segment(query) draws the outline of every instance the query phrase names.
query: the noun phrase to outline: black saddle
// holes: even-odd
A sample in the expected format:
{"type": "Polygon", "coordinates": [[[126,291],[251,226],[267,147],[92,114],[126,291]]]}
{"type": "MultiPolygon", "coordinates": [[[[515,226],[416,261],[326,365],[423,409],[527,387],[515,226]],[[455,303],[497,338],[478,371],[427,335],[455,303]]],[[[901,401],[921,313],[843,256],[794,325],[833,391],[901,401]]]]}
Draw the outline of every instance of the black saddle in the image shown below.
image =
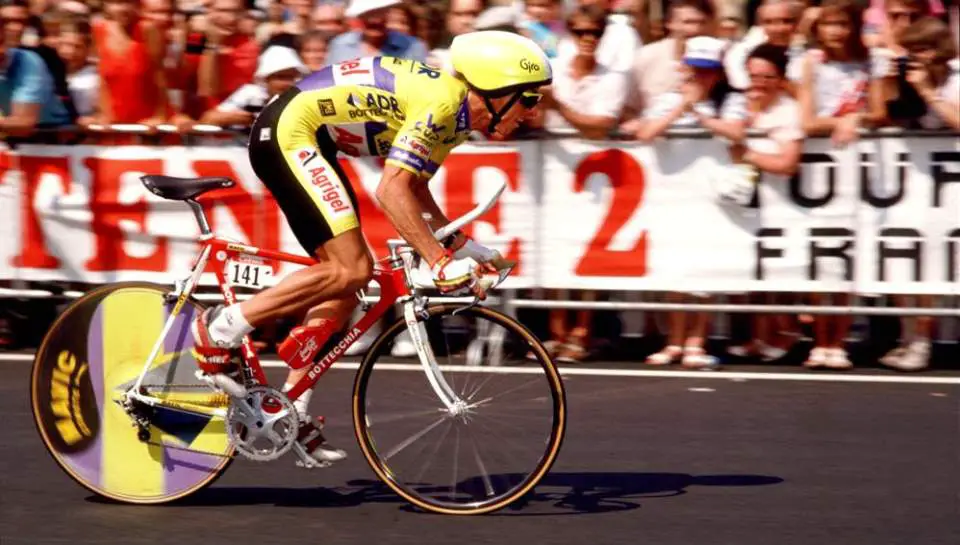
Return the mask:
{"type": "Polygon", "coordinates": [[[190,200],[206,192],[216,189],[233,187],[235,183],[232,179],[223,177],[183,178],[159,175],[145,175],[140,178],[145,187],[155,194],[165,199],[178,200],[190,200]]]}

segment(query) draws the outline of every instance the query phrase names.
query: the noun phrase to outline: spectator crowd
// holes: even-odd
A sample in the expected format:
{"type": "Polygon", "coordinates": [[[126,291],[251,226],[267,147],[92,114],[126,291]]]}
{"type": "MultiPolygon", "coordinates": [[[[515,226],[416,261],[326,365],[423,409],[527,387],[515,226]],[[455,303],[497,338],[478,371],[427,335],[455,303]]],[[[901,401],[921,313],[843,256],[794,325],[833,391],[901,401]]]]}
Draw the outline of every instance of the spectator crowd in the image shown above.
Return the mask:
{"type": "MultiPolygon", "coordinates": [[[[188,132],[197,124],[247,127],[270,97],[289,88],[302,76],[327,64],[375,54],[412,58],[450,69],[448,46],[452,37],[475,30],[498,29],[524,34],[542,46],[554,63],[554,84],[544,93],[544,113],[528,129],[566,130],[594,140],[615,136],[649,142],[678,127],[699,127],[729,141],[732,162],[727,197],[742,200],[744,187],[758,171],[790,175],[797,169],[805,136],[825,136],[841,147],[857,139],[863,128],[960,129],[960,63],[957,56],[960,16],[957,0],[378,0],[3,0],[0,87],[0,132],[4,139],[28,137],[37,129],[76,126],[85,131],[116,124],[169,125],[188,132]],[[763,131],[770,137],[761,148],[745,142],[747,131],[763,131]]],[[[669,314],[666,345],[646,360],[654,366],[678,362],[692,368],[716,363],[705,351],[708,321],[704,314],[669,314]]],[[[842,345],[851,323],[846,317],[808,318],[814,341],[807,367],[849,368],[850,362],[842,345]]],[[[797,334],[798,321],[777,316],[751,325],[753,339],[731,352],[768,359],[781,358],[797,334]]],[[[570,361],[580,361],[590,353],[589,314],[581,310],[568,330],[559,310],[550,320],[551,348],[570,361]]],[[[929,351],[930,319],[905,320],[903,342],[883,362],[902,369],[925,367],[929,351]]],[[[689,294],[669,294],[674,301],[703,299],[689,294]]],[[[828,297],[811,296],[811,303],[824,302],[828,297]]],[[[844,297],[833,297],[833,304],[846,304],[844,297]]]]}

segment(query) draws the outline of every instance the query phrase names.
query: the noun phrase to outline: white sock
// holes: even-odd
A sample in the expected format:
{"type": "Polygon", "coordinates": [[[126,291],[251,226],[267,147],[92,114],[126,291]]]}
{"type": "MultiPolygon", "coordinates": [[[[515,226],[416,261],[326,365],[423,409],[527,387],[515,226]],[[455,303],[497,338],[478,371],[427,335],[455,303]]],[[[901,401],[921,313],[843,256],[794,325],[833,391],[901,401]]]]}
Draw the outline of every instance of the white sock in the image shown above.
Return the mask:
{"type": "MultiPolygon", "coordinates": [[[[313,391],[312,389],[308,389],[301,394],[300,397],[293,401],[293,405],[297,411],[299,419],[302,421],[309,421],[309,404],[312,397],[313,391]]],[[[286,383],[283,388],[283,392],[287,392],[291,390],[296,383],[286,383]]]]}
{"type": "Polygon", "coordinates": [[[208,331],[211,339],[221,347],[230,348],[239,346],[242,341],[243,337],[252,332],[255,328],[250,325],[244,317],[240,309],[240,305],[229,305],[219,312],[208,326],[208,331]]]}

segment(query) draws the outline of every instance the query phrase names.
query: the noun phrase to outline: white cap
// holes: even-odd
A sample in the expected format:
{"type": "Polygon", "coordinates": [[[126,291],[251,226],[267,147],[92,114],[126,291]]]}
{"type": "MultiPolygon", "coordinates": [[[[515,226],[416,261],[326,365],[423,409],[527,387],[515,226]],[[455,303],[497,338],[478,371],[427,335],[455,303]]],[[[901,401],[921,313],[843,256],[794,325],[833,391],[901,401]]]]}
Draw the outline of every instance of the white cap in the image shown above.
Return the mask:
{"type": "Polygon", "coordinates": [[[713,37],[705,36],[698,36],[686,40],[686,50],[684,56],[684,60],[685,64],[696,67],[707,68],[719,68],[723,67],[723,55],[726,43],[724,41],[713,37]]]}
{"type": "Polygon", "coordinates": [[[276,73],[291,69],[296,69],[303,74],[309,73],[309,69],[303,64],[296,51],[290,48],[281,46],[274,45],[267,48],[260,56],[255,76],[258,79],[262,79],[276,73]]]}
{"type": "Polygon", "coordinates": [[[357,17],[369,12],[386,8],[398,5],[402,3],[401,0],[352,0],[345,12],[345,16],[350,18],[357,17]]]}

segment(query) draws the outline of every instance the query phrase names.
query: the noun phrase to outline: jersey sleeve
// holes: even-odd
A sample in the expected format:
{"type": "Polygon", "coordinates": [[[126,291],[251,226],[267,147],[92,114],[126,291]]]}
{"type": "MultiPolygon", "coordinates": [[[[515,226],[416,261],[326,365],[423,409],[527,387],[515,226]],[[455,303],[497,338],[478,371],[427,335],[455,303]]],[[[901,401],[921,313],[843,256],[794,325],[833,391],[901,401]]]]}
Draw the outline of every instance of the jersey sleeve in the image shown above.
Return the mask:
{"type": "Polygon", "coordinates": [[[423,178],[429,178],[435,173],[443,159],[457,143],[456,129],[457,117],[453,109],[445,106],[438,107],[412,112],[398,131],[386,158],[386,163],[403,169],[423,178]]]}

